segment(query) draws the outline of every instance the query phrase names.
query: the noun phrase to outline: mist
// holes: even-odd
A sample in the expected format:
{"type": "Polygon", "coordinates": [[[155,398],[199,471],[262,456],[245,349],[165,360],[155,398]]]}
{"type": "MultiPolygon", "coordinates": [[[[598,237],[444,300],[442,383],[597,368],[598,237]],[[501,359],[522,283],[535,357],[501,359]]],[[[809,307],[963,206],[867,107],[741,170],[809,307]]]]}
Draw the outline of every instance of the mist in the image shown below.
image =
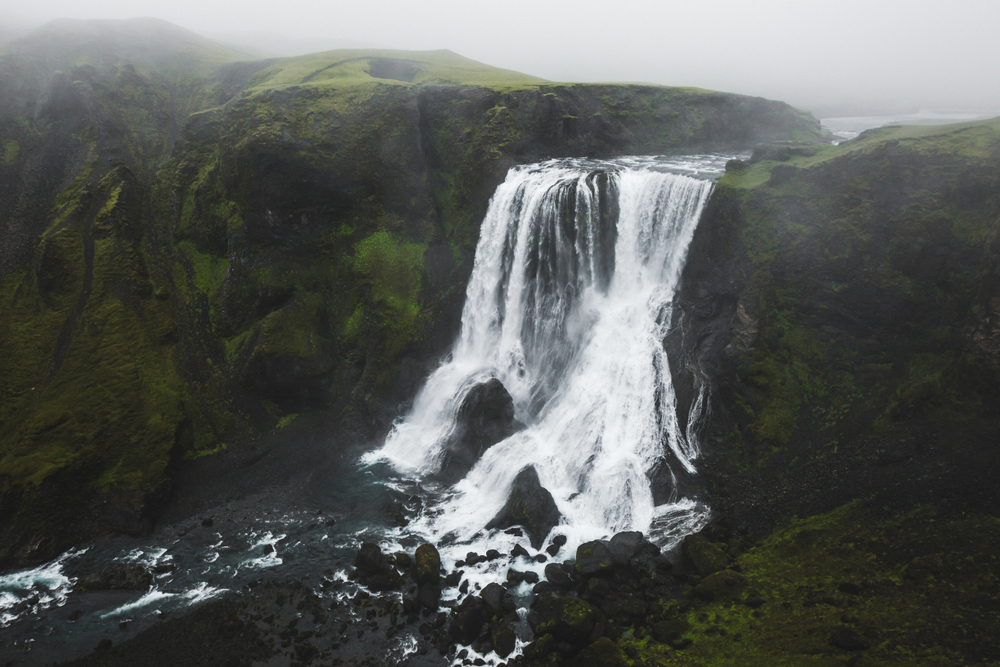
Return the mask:
{"type": "Polygon", "coordinates": [[[0,15],[0,39],[57,18],[161,18],[219,41],[251,47],[269,55],[293,55],[338,48],[448,49],[483,62],[556,81],[573,82],[639,82],[713,89],[781,99],[821,117],[925,111],[1000,114],[1000,42],[993,33],[1000,22],[1000,3],[983,0],[901,2],[843,1],[835,3],[806,3],[783,0],[686,2],[636,0],[616,3],[579,1],[480,3],[428,0],[421,2],[335,3],[295,0],[278,4],[260,1],[180,0],[167,4],[145,0],[95,0],[84,5],[71,0],[42,0],[16,14],[0,15]]]}

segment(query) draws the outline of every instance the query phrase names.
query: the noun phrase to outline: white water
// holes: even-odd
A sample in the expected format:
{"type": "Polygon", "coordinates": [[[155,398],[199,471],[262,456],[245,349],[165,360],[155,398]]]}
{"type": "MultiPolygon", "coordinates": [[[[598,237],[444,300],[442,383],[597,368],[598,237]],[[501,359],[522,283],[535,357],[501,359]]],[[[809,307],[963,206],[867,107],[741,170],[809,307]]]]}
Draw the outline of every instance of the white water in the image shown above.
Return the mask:
{"type": "MultiPolygon", "coordinates": [[[[683,433],[676,417],[676,402],[663,341],[672,320],[672,303],[692,236],[713,182],[680,174],[697,161],[626,158],[612,161],[558,160],[513,168],[492,199],[482,228],[462,318],[462,330],[449,361],[435,371],[417,396],[411,413],[396,423],[381,449],[366,456],[365,463],[387,460],[399,473],[419,481],[438,471],[460,405],[472,386],[496,376],[514,398],[516,416],[529,427],[490,448],[462,481],[446,491],[407,529],[435,540],[470,545],[483,541],[502,550],[511,537],[482,530],[504,503],[516,474],[532,464],[562,513],[562,524],[553,532],[569,536],[571,545],[624,530],[639,530],[668,547],[704,523],[708,510],[694,499],[673,497],[670,503],[655,508],[648,475],[663,460],[673,471],[695,473],[699,449],[691,427],[683,433]]],[[[701,411],[701,396],[691,414],[701,411]]]]}

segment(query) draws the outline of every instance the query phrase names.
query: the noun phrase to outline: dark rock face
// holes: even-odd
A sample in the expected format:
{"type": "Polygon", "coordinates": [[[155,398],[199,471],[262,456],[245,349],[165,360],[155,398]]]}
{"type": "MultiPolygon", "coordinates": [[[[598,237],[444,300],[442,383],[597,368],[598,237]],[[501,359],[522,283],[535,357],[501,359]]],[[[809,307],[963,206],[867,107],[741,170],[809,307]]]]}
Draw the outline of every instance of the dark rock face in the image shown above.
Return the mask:
{"type": "Polygon", "coordinates": [[[561,516],[550,493],[542,487],[534,467],[528,467],[521,471],[516,477],[505,505],[496,516],[487,524],[486,529],[503,529],[518,525],[523,527],[527,530],[532,547],[536,549],[540,548],[552,528],[558,524],[561,516]]]}
{"type": "Polygon", "coordinates": [[[494,377],[487,381],[472,388],[465,398],[457,413],[456,429],[451,440],[446,446],[446,453],[438,476],[450,484],[463,478],[488,448],[524,428],[523,424],[514,418],[514,401],[501,382],[494,377]]]}
{"type": "Polygon", "coordinates": [[[969,509],[1000,511],[1000,494],[992,481],[1000,470],[992,445],[1000,431],[1000,375],[995,332],[1000,321],[1000,284],[995,269],[1000,247],[996,234],[998,166],[995,129],[942,129],[940,135],[902,141],[890,129],[869,132],[870,151],[855,153],[849,147],[763,147],[744,169],[729,172],[711,198],[691,244],[678,298],[678,318],[666,342],[683,426],[700,390],[707,387],[712,416],[700,425],[704,463],[699,466],[719,493],[712,506],[730,513],[755,536],[767,535],[782,516],[823,514],[854,499],[874,495],[882,507],[904,510],[932,496],[953,498],[969,509]],[[835,489],[832,493],[811,494],[815,488],[835,489]],[[743,189],[747,178],[761,184],[743,189]]]}

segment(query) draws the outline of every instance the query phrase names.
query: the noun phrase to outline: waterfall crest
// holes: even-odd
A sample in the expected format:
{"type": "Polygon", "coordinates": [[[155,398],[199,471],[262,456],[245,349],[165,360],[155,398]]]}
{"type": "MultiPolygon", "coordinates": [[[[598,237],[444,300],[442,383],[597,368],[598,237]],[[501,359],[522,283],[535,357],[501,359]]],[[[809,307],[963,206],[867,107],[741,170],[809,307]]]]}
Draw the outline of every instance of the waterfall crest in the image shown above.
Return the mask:
{"type": "Polygon", "coordinates": [[[551,493],[562,516],[560,531],[582,541],[624,530],[638,530],[670,542],[680,525],[703,520],[706,510],[691,499],[672,496],[672,502],[655,508],[649,478],[655,468],[669,475],[694,473],[699,450],[690,425],[686,433],[680,428],[670,370],[662,342],[672,322],[672,304],[691,238],[714,183],[675,172],[668,160],[627,158],[605,161],[570,159],[514,167],[493,196],[481,232],[463,311],[461,333],[448,360],[432,374],[416,398],[411,413],[395,423],[382,448],[366,456],[366,462],[385,460],[404,476],[419,480],[439,470],[463,400],[473,387],[495,376],[513,397],[516,417],[528,427],[489,448],[462,481],[444,492],[436,508],[426,511],[413,528],[432,536],[471,540],[503,506],[515,476],[528,465],[534,466],[542,485],[551,493]]]}

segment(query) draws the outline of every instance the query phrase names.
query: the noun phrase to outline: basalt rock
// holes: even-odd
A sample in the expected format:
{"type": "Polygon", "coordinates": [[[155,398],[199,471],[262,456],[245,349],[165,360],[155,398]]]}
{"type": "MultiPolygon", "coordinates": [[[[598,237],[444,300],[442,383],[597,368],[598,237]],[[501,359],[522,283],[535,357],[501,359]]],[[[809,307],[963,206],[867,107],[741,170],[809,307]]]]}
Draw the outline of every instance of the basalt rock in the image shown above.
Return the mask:
{"type": "Polygon", "coordinates": [[[574,645],[583,644],[591,640],[596,629],[599,637],[603,627],[603,619],[600,613],[584,600],[574,597],[554,597],[550,595],[543,595],[538,597],[534,606],[536,614],[532,628],[537,638],[550,633],[558,641],[574,645]]]}
{"type": "Polygon", "coordinates": [[[419,584],[429,583],[438,584],[440,577],[440,572],[441,564],[440,555],[436,547],[431,544],[424,544],[416,549],[413,565],[413,578],[419,584]]]}
{"type": "Polygon", "coordinates": [[[475,641],[480,635],[483,625],[488,619],[488,608],[481,598],[474,595],[469,595],[453,610],[448,631],[452,639],[461,644],[468,645],[475,641]]]}
{"type": "Polygon", "coordinates": [[[540,483],[535,467],[529,466],[520,472],[515,479],[506,503],[497,515],[486,525],[486,529],[502,529],[517,525],[524,527],[528,533],[531,546],[535,549],[540,548],[552,528],[558,524],[561,516],[552,496],[540,483]]]}
{"type": "Polygon", "coordinates": [[[454,434],[447,445],[443,463],[438,477],[451,484],[463,478],[488,448],[524,428],[524,424],[515,419],[513,399],[498,378],[491,378],[485,382],[474,386],[466,396],[457,414],[454,434]]]}
{"type": "Polygon", "coordinates": [[[601,541],[592,541],[580,545],[577,550],[575,569],[577,574],[586,576],[606,572],[610,572],[615,563],[607,542],[601,541]]]}

